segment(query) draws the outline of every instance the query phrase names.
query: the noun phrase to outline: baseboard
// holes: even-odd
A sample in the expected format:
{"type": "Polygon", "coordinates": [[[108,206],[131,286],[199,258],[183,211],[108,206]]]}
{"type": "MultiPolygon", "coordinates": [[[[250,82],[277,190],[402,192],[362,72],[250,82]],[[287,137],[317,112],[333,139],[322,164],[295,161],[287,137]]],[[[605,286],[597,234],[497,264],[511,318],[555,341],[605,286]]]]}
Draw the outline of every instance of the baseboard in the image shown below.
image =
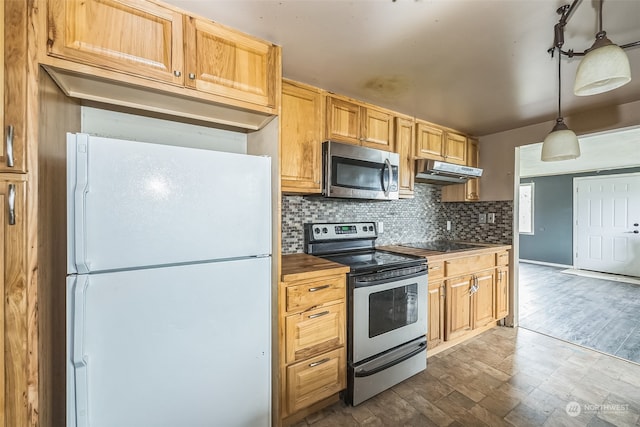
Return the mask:
{"type": "Polygon", "coordinates": [[[519,262],[534,264],[542,265],[547,266],[563,268],[567,269],[568,267],[569,269],[573,268],[573,265],[560,264],[556,263],[552,263],[540,261],[533,260],[519,259],[519,262]]]}

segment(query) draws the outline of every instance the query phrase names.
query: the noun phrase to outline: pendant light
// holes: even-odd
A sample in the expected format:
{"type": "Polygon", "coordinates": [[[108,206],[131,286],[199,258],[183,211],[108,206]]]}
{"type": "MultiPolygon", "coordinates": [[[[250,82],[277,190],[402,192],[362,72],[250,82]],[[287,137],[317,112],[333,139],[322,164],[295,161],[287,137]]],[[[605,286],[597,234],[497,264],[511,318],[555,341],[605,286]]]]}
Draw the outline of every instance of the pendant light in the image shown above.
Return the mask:
{"type": "Polygon", "coordinates": [[[597,94],[609,91],[615,89],[628,83],[631,79],[630,67],[628,58],[622,48],[611,42],[606,36],[606,32],[602,30],[602,0],[599,3],[599,30],[596,35],[596,39],[592,46],[585,51],[586,55],[579,65],[577,71],[574,86],[574,94],[578,96],[585,96],[597,94]]]}
{"type": "Polygon", "coordinates": [[[561,58],[560,49],[558,46],[558,115],[555,126],[545,139],[542,146],[541,161],[556,161],[574,159],[580,156],[580,149],[578,139],[575,133],[566,126],[563,119],[561,111],[561,58]]]}

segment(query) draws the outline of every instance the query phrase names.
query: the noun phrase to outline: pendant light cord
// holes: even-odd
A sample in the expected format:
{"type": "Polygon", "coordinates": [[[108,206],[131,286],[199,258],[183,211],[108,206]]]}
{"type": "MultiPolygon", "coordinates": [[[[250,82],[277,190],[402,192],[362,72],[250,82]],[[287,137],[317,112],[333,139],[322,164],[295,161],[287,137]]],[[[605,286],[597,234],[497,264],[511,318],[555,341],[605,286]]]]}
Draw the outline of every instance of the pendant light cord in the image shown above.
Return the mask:
{"type": "Polygon", "coordinates": [[[560,47],[558,47],[558,118],[562,118],[561,107],[561,58],[560,47]]]}

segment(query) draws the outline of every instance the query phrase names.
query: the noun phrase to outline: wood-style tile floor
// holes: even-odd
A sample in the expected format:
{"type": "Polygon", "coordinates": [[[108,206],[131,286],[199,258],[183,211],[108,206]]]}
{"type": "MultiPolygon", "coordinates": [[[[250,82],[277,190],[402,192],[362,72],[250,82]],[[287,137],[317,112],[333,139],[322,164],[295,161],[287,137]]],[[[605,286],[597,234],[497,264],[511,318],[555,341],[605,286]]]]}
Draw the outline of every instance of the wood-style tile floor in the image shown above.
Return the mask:
{"type": "Polygon", "coordinates": [[[351,407],[340,402],[306,418],[295,426],[329,427],[334,426],[386,426],[390,427],[465,426],[640,426],[640,365],[626,361],[524,329],[497,327],[453,348],[429,358],[426,371],[416,375],[356,407],[351,407]]]}
{"type": "Polygon", "coordinates": [[[563,268],[552,267],[521,262],[519,266],[519,302],[520,306],[519,326],[639,363],[640,363],[640,285],[594,278],[576,276],[562,273],[563,268]]]}

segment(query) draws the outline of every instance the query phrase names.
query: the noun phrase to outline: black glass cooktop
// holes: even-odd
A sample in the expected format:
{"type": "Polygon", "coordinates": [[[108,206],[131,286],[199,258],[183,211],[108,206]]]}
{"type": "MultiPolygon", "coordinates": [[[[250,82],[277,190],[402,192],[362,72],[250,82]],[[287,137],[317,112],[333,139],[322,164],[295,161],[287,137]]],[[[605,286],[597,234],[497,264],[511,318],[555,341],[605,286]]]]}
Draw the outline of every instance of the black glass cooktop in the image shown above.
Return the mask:
{"type": "Polygon", "coordinates": [[[353,252],[335,255],[322,255],[323,258],[351,267],[351,272],[362,271],[377,270],[382,268],[395,267],[400,267],[418,265],[425,262],[425,258],[414,256],[394,253],[378,250],[373,251],[359,252],[353,252]]]}
{"type": "Polygon", "coordinates": [[[462,250],[475,249],[479,247],[479,245],[455,242],[443,240],[432,241],[411,243],[404,243],[399,246],[401,246],[435,251],[440,252],[449,252],[462,250]]]}

